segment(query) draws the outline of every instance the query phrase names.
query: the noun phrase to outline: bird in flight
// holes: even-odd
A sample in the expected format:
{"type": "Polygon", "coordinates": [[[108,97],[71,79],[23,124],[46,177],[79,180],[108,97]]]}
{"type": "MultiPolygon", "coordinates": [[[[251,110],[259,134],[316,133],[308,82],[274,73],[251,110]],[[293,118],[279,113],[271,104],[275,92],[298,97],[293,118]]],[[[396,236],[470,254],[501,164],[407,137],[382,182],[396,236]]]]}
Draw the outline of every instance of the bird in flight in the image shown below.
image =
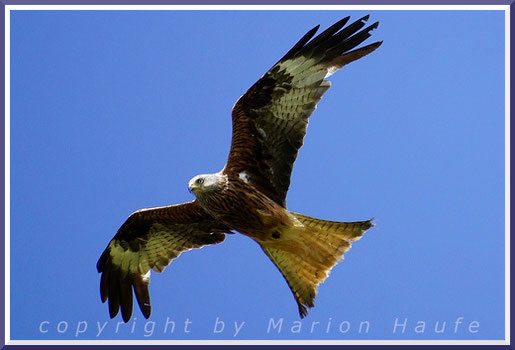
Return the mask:
{"type": "Polygon", "coordinates": [[[108,303],[110,317],[114,318],[120,310],[124,321],[128,322],[132,314],[133,302],[133,291],[142,314],[148,319],[151,313],[149,287],[151,270],[160,272],[184,251],[223,242],[226,234],[237,231],[258,243],[262,249],[283,275],[295,298],[301,319],[306,316],[309,308],[313,307],[318,285],[326,279],[331,269],[351,246],[350,242],[358,239],[373,225],[371,221],[340,222],[321,220],[287,210],[285,201],[293,165],[303,141],[310,116],[323,95],[331,85],[327,78],[345,65],[371,53],[381,45],[382,41],[356,48],[371,36],[370,32],[378,26],[377,22],[365,28],[368,15],[346,26],[350,17],[345,17],[314,38],[319,25],[308,32],[267,72],[238,99],[232,111],[232,139],[227,163],[219,173],[194,176],[187,185],[197,199],[186,203],[140,210],[132,213],[119,229],[98,260],[97,269],[101,274],[100,285],[101,300],[108,303]]]}

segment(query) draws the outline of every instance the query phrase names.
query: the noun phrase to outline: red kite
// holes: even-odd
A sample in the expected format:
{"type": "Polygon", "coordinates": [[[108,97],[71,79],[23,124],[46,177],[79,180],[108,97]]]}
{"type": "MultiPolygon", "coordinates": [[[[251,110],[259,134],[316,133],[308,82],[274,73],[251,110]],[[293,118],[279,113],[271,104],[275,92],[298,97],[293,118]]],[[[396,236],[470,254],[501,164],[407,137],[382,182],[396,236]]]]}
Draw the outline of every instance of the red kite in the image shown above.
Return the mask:
{"type": "Polygon", "coordinates": [[[101,274],[100,289],[102,302],[108,300],[110,317],[114,319],[120,308],[125,322],[131,318],[133,303],[133,290],[142,313],[147,319],[151,312],[149,292],[150,270],[160,272],[184,251],[222,242],[226,233],[238,232],[254,240],[282,273],[295,297],[301,318],[307,315],[307,308],[313,307],[318,285],[326,279],[331,269],[351,246],[350,242],[359,239],[372,224],[370,220],[351,222],[335,222],[316,219],[287,210],[285,199],[289,187],[292,168],[304,138],[309,118],[322,96],[330,88],[330,82],[325,79],[347,64],[369,54],[380,46],[382,41],[355,49],[370,36],[370,32],[378,26],[377,22],[363,29],[368,15],[345,27],[350,17],[344,18],[314,38],[319,26],[312,29],[237,101],[232,112],[233,132],[230,152],[227,163],[221,171],[215,174],[195,176],[187,185],[196,198],[193,202],[136,211],[124,222],[99,259],[96,270],[101,274]]]}

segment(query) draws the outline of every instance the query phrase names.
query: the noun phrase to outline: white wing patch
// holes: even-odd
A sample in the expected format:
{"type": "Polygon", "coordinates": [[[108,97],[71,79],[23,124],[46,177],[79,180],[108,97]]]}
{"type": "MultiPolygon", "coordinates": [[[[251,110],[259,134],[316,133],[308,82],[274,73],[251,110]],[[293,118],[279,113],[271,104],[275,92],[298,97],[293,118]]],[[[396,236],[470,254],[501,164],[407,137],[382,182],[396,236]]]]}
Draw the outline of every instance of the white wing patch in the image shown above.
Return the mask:
{"type": "Polygon", "coordinates": [[[143,281],[149,283],[151,274],[151,270],[150,270],[145,274],[143,276],[143,281]]]}
{"type": "Polygon", "coordinates": [[[239,173],[239,178],[244,181],[244,182],[248,184],[249,182],[249,178],[248,174],[244,171],[239,173]]]}
{"type": "Polygon", "coordinates": [[[264,129],[258,127],[257,129],[260,134],[263,138],[266,138],[266,131],[265,133],[264,129]]]}
{"type": "Polygon", "coordinates": [[[330,66],[332,67],[328,67],[327,72],[327,73],[324,78],[324,79],[330,77],[332,75],[342,67],[340,66],[330,66]]]}

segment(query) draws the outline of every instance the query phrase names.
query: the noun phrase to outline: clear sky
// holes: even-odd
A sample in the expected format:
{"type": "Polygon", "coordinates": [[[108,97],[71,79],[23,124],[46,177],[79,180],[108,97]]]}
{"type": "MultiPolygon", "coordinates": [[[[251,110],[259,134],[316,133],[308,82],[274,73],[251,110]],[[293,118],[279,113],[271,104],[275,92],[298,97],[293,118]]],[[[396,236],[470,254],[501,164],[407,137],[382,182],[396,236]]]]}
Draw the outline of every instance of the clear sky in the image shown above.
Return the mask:
{"type": "Polygon", "coordinates": [[[11,339],[504,339],[504,83],[504,11],[145,11],[15,11],[11,17],[11,339]],[[330,77],[333,84],[314,113],[294,170],[287,202],[290,210],[321,218],[344,221],[374,218],[377,226],[357,242],[320,288],[316,303],[299,331],[297,306],[282,276],[254,242],[239,234],[228,236],[223,244],[185,253],[161,274],[153,273],[150,288],[153,310],[148,324],[136,307],[132,321],[116,329],[120,316],[109,322],[108,307],[99,300],[99,275],[95,268],[98,257],[129,214],[137,209],[190,201],[186,183],[193,175],[219,171],[226,162],[231,136],[230,112],[235,101],[307,31],[319,23],[325,28],[348,14],[356,19],[368,13],[381,24],[368,42],[384,39],[384,44],[375,52],[330,77]],[[282,327],[268,329],[271,319],[277,324],[282,317],[282,327]],[[235,337],[234,321],[240,329],[235,337]]]}

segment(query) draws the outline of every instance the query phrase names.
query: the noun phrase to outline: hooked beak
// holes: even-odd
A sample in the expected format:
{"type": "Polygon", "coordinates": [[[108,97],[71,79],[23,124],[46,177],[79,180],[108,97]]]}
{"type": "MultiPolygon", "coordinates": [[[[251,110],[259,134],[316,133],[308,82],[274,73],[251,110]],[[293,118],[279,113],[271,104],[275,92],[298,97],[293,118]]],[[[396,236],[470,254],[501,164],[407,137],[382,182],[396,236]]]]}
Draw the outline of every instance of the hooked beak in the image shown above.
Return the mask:
{"type": "Polygon", "coordinates": [[[190,193],[194,193],[195,191],[198,187],[198,186],[193,183],[189,183],[188,185],[188,189],[190,193]]]}

